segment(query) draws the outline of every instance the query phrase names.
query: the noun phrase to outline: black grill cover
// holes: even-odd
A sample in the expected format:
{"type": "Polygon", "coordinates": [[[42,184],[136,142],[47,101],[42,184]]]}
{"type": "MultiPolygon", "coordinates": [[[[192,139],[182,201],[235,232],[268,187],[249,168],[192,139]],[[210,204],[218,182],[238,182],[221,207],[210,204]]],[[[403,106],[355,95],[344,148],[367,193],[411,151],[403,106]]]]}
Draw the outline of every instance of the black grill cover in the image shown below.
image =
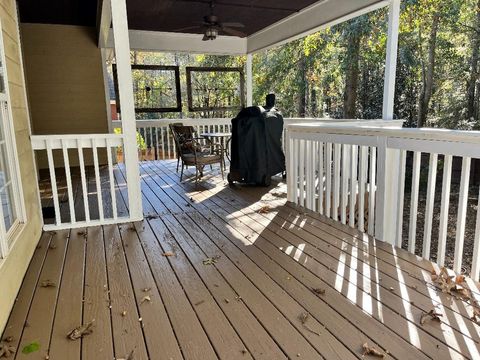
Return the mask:
{"type": "Polygon", "coordinates": [[[281,140],[283,128],[283,116],[274,108],[267,110],[260,106],[253,106],[242,109],[239,113],[236,118],[232,119],[232,132],[230,173],[228,177],[229,182],[236,181],[246,183],[252,183],[264,185],[269,185],[271,176],[279,173],[285,171],[285,158],[282,148],[281,140]]]}

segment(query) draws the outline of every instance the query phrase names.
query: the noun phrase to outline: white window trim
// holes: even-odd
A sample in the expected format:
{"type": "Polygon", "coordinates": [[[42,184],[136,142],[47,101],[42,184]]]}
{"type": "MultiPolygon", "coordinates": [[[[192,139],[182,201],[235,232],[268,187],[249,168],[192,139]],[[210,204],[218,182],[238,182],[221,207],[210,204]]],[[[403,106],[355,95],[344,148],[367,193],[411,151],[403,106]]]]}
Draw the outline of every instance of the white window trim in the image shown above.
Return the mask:
{"type": "Polygon", "coordinates": [[[4,49],[5,49],[3,38],[3,25],[0,18],[0,58],[3,65],[5,91],[5,95],[0,95],[7,103],[7,107],[8,121],[5,122],[5,138],[6,142],[8,166],[11,174],[11,178],[14,204],[17,213],[15,221],[7,232],[3,220],[3,210],[0,206],[0,259],[6,258],[10,250],[14,245],[19,233],[19,227],[26,222],[26,211],[19,165],[15,131],[14,132],[13,116],[9,86],[7,66],[6,58],[4,49]]]}

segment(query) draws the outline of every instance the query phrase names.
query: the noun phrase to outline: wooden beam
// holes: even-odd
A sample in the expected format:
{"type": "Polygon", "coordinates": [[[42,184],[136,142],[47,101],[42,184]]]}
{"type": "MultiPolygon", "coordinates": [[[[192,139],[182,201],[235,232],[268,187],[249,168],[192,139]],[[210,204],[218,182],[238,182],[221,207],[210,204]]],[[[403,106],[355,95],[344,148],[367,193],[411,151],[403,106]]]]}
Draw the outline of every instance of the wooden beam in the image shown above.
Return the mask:
{"type": "MultiPolygon", "coordinates": [[[[134,30],[129,30],[129,37],[131,50],[155,51],[160,52],[176,52],[195,53],[221,55],[245,55],[247,51],[247,39],[233,36],[219,36],[213,41],[202,41],[203,34],[195,34],[134,30]]],[[[108,47],[113,47],[114,43],[112,36],[110,36],[108,41],[105,46],[108,47]]]]}
{"type": "Polygon", "coordinates": [[[248,54],[284,44],[291,41],[301,38],[318,31],[346,21],[388,5],[390,0],[358,0],[354,1],[348,0],[320,0],[312,5],[255,33],[248,37],[247,50],[248,54]]]}
{"type": "Polygon", "coordinates": [[[126,0],[116,0],[111,3],[112,20],[114,37],[114,44],[117,70],[119,94],[124,138],[124,155],[127,171],[127,182],[130,217],[132,221],[138,221],[143,219],[142,204],[142,198],[140,188],[140,182],[139,167],[136,134],[136,130],[132,73],[130,61],[130,50],[126,4],[126,0]]]}

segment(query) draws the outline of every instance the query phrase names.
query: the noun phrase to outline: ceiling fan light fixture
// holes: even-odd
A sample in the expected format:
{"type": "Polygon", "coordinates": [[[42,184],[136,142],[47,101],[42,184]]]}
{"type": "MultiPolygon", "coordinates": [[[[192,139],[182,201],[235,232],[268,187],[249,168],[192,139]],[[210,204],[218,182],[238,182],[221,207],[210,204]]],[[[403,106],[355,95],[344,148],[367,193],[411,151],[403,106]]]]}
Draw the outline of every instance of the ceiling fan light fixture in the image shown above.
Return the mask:
{"type": "Polygon", "coordinates": [[[207,40],[215,40],[218,35],[218,29],[214,27],[208,27],[205,32],[205,36],[207,40]]]}

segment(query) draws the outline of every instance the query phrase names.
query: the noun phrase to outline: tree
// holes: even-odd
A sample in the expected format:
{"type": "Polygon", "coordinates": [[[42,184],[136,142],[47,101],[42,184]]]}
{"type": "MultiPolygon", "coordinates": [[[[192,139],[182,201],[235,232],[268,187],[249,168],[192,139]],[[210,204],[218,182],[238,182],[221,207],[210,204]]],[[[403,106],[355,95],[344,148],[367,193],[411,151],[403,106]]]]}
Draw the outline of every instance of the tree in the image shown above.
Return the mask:
{"type": "MultiPolygon", "coordinates": [[[[429,109],[430,102],[433,92],[434,80],[436,61],[437,33],[439,29],[441,13],[441,6],[438,2],[434,2],[431,6],[435,8],[431,20],[431,24],[428,42],[428,57],[427,61],[422,63],[422,89],[419,96],[419,107],[417,123],[417,127],[423,127],[426,121],[429,109]]],[[[419,30],[419,41],[422,42],[422,32],[419,30]]]]}

